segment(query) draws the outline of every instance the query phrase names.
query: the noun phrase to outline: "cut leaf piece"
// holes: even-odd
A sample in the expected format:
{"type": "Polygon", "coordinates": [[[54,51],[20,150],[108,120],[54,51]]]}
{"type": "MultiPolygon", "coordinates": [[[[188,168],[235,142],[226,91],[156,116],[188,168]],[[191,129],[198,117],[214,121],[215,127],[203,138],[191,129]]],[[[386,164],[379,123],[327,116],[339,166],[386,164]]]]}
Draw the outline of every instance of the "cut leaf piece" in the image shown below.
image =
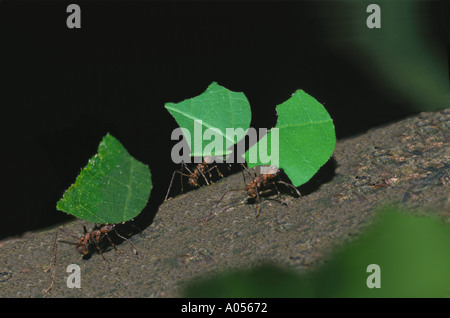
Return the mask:
{"type": "Polygon", "coordinates": [[[92,223],[109,223],[113,224],[127,221],[137,216],[147,204],[152,186],[150,170],[148,166],[138,161],[131,156],[118,140],[108,133],[99,144],[98,153],[91,158],[86,167],[82,169],[74,184],[69,187],[57,204],[57,209],[65,212],[92,223]]]}
{"type": "Polygon", "coordinates": [[[315,99],[302,90],[297,90],[289,100],[277,106],[278,121],[275,128],[278,128],[277,135],[273,129],[245,153],[245,158],[250,168],[263,165],[274,165],[284,170],[287,175],[290,179],[293,185],[297,187],[307,182],[319,169],[323,165],[329,160],[334,151],[336,141],[334,125],[330,116],[323,106],[315,99]],[[273,162],[261,161],[261,151],[269,155],[273,162]]]}
{"type": "Polygon", "coordinates": [[[229,153],[228,147],[235,144],[245,136],[250,125],[251,119],[251,114],[250,105],[244,93],[231,91],[214,82],[201,95],[178,103],[166,103],[165,108],[170,112],[177,122],[180,127],[189,132],[190,136],[185,136],[191,151],[190,156],[221,156],[229,153]],[[210,142],[207,134],[205,139],[205,130],[212,134],[210,142]],[[219,143],[220,147],[208,147],[208,144],[215,144],[219,143]],[[230,129],[235,130],[235,135],[231,134],[230,129]],[[226,130],[229,129],[228,135],[226,130]]]}

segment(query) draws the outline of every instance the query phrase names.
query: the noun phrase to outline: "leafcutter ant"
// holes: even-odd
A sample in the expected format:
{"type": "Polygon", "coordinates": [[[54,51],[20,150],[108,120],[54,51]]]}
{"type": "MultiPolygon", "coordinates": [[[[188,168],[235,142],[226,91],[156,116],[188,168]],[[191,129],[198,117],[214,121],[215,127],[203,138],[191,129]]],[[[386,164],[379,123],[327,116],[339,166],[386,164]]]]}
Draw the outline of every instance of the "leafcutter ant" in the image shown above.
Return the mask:
{"type": "Polygon", "coordinates": [[[173,172],[169,187],[165,197],[164,201],[167,201],[176,173],[181,176],[180,180],[181,184],[181,192],[183,192],[183,177],[188,177],[188,184],[193,187],[198,187],[201,185],[200,178],[202,178],[206,184],[206,185],[210,185],[212,182],[212,175],[211,171],[215,170],[218,175],[223,179],[223,175],[216,164],[210,166],[214,160],[214,158],[209,156],[203,158],[202,163],[198,163],[196,167],[192,170],[190,170],[185,162],[181,162],[181,170],[177,170],[173,172]],[[188,173],[183,172],[185,168],[188,173]]]}
{"type": "Polygon", "coordinates": [[[52,252],[52,260],[49,266],[45,271],[46,273],[53,267],[52,279],[49,287],[43,292],[47,293],[52,287],[54,283],[56,271],[56,267],[57,249],[59,242],[77,246],[76,247],[77,251],[82,255],[83,259],[89,258],[96,249],[104,260],[106,260],[103,253],[109,245],[113,246],[117,254],[123,251],[118,250],[111,237],[110,238],[110,233],[114,233],[117,237],[126,241],[131,245],[133,251],[137,256],[137,251],[133,243],[125,237],[118,233],[116,226],[116,224],[102,224],[100,225],[95,225],[92,231],[88,232],[85,225],[83,226],[84,232],[83,236],[79,237],[73,234],[68,232],[61,228],[56,231],[54,241],[52,252]],[[62,240],[58,240],[59,231],[78,240],[77,242],[71,242],[62,240]],[[107,241],[104,241],[106,237],[107,241]]]}
{"type": "MultiPolygon", "coordinates": [[[[234,191],[241,191],[245,190],[247,194],[246,203],[256,200],[258,206],[257,207],[256,217],[260,216],[261,208],[261,197],[269,195],[275,190],[281,199],[281,193],[277,185],[277,184],[281,184],[289,188],[291,193],[295,193],[296,197],[300,197],[301,195],[297,188],[293,185],[280,179],[281,171],[277,167],[271,166],[267,166],[261,167],[261,174],[258,175],[254,173],[250,182],[247,183],[245,178],[244,169],[248,174],[252,175],[249,169],[242,164],[243,170],[242,170],[244,181],[247,187],[243,188],[227,190],[221,197],[215,206],[216,208],[227,194],[234,191]]],[[[215,212],[215,207],[212,212],[208,216],[202,223],[206,222],[215,212]]]]}

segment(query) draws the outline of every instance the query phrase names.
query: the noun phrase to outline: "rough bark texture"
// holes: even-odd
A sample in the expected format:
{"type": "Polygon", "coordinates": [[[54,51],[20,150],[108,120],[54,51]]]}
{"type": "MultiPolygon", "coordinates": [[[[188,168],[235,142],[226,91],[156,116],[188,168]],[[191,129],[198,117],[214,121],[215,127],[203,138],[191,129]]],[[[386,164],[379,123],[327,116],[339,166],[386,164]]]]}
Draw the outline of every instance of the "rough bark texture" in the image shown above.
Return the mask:
{"type": "MultiPolygon", "coordinates": [[[[238,173],[213,184],[178,196],[160,205],[153,222],[140,233],[130,237],[139,252],[136,256],[126,241],[118,246],[123,252],[119,254],[110,249],[104,253],[106,262],[96,253],[88,260],[81,259],[73,245],[59,244],[57,252],[56,278],[53,288],[47,293],[42,292],[50,284],[51,272],[43,273],[51,260],[55,229],[32,233],[0,242],[0,297],[167,297],[180,296],[183,284],[193,279],[232,268],[247,268],[260,262],[270,261],[306,272],[326,260],[333,246],[344,244],[363,231],[373,218],[378,207],[390,203],[409,208],[411,213],[432,214],[450,223],[449,180],[449,163],[450,153],[448,143],[450,139],[449,109],[433,113],[423,113],[405,120],[372,130],[363,135],[338,141],[333,157],[310,182],[300,188],[302,198],[284,195],[287,206],[273,200],[264,200],[260,217],[255,218],[256,204],[243,204],[246,195],[244,191],[229,192],[216,209],[215,204],[226,190],[243,188],[242,174],[238,173]],[[66,266],[74,263],[81,267],[81,289],[69,289],[66,285],[66,266]],[[213,211],[215,215],[202,225],[202,221],[213,211]]],[[[69,232],[78,233],[82,232],[82,221],[74,221],[63,226],[69,232]]],[[[71,241],[76,239],[60,235],[60,239],[71,241]]]]}

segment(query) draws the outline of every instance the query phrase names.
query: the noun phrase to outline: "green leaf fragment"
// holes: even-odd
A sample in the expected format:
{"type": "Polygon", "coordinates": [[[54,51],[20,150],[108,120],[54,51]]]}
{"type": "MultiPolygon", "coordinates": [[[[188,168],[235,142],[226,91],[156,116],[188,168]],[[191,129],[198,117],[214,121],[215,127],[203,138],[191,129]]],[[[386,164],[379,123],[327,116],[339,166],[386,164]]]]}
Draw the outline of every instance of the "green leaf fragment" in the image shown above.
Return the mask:
{"type": "Polygon", "coordinates": [[[244,93],[231,91],[214,82],[202,94],[193,98],[177,103],[166,103],[165,108],[170,112],[177,122],[180,127],[188,131],[190,135],[189,137],[185,136],[191,151],[191,156],[222,156],[231,152],[226,148],[235,144],[245,136],[250,125],[251,117],[250,105],[244,93]],[[204,138],[204,134],[207,129],[214,132],[214,136],[219,136],[210,139],[220,138],[222,147],[216,147],[209,149],[205,146],[209,141],[202,143],[194,143],[204,138]],[[234,129],[235,135],[227,133],[227,129],[234,129]],[[198,121],[202,121],[200,126],[198,121]]]}
{"type": "Polygon", "coordinates": [[[57,209],[65,212],[92,223],[108,223],[113,224],[127,221],[137,216],[147,204],[152,186],[150,170],[148,166],[138,161],[131,156],[119,141],[108,133],[99,144],[98,153],[91,158],[86,167],[82,169],[75,182],[66,191],[57,204],[57,209]]]}
{"type": "MultiPolygon", "coordinates": [[[[385,207],[380,215],[359,239],[337,250],[334,256],[318,273],[316,289],[319,297],[382,297],[403,297],[407,298],[418,297],[448,297],[450,293],[450,248],[450,227],[436,217],[408,215],[394,207],[385,207]],[[366,270],[371,263],[379,266],[379,276],[375,279],[380,283],[379,288],[368,288],[367,281],[373,282],[373,270],[366,270]]],[[[425,214],[432,214],[428,210],[425,214]]]]}
{"type": "MultiPolygon", "coordinates": [[[[277,143],[278,147],[278,163],[276,166],[283,169],[295,187],[297,187],[307,182],[329,159],[334,151],[336,141],[334,125],[330,116],[324,107],[315,99],[302,90],[297,90],[290,99],[276,107],[278,118],[277,125],[279,138],[277,143]]],[[[245,153],[245,158],[250,168],[258,166],[271,164],[272,163],[262,162],[259,155],[256,160],[251,160],[250,155],[251,151],[256,151],[262,144],[267,143],[267,154],[274,158],[272,151],[272,131],[269,131],[263,138],[245,153]]]]}

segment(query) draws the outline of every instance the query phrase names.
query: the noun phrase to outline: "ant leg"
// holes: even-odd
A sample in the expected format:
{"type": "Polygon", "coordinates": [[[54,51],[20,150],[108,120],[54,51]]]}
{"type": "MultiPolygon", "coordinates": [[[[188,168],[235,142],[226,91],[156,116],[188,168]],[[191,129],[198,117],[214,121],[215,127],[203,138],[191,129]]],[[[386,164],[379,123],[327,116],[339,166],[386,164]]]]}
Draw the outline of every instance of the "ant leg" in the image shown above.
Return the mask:
{"type": "Polygon", "coordinates": [[[181,169],[180,184],[181,193],[183,193],[183,180],[182,176],[184,175],[184,168],[187,167],[185,168],[189,171],[188,172],[190,171],[184,162],[183,160],[180,165],[181,165],[181,169]]]}
{"type": "Polygon", "coordinates": [[[201,168],[200,170],[198,166],[196,167],[197,171],[199,171],[202,176],[204,180],[207,185],[210,185],[210,183],[203,172],[202,173],[201,168]]]}
{"type": "MultiPolygon", "coordinates": [[[[277,198],[279,199],[279,203],[281,203],[283,205],[287,206],[287,204],[280,191],[277,185],[275,184],[277,183],[273,183],[272,185],[275,189],[277,193],[277,198]]],[[[276,201],[278,200],[274,199],[272,199],[276,201]]]]}
{"type": "Polygon", "coordinates": [[[199,171],[207,185],[210,185],[210,181],[209,183],[206,177],[203,172],[199,170],[199,171]]]}
{"type": "Polygon", "coordinates": [[[261,200],[259,194],[258,188],[256,188],[255,187],[256,193],[258,204],[256,218],[260,215],[261,207],[261,200]]]}
{"type": "MultiPolygon", "coordinates": [[[[205,175],[203,173],[198,167],[198,165],[194,171],[197,170],[199,171],[203,178],[206,184],[208,185],[210,184],[207,179],[205,175]]],[[[188,171],[189,175],[185,175],[188,177],[191,177],[195,175],[188,167],[183,161],[184,168],[188,171]]]]}
{"type": "Polygon", "coordinates": [[[256,176],[256,173],[251,174],[253,173],[249,170],[250,169],[246,167],[244,163],[241,163],[242,168],[243,166],[243,170],[245,170],[251,177],[252,175],[256,176]]]}
{"type": "Polygon", "coordinates": [[[283,184],[287,186],[290,190],[292,194],[292,188],[298,196],[299,197],[301,197],[301,194],[295,186],[289,183],[279,180],[279,181],[276,182],[282,184],[283,184]]]}
{"type": "Polygon", "coordinates": [[[189,177],[193,174],[192,173],[185,163],[182,160],[181,165],[181,170],[177,170],[173,172],[172,176],[164,201],[165,202],[167,201],[175,176],[177,173],[181,175],[180,179],[180,183],[181,193],[183,192],[183,181],[182,176],[189,177]],[[189,175],[184,173],[184,169],[185,169],[191,174],[189,175]]]}
{"type": "MultiPolygon", "coordinates": [[[[186,175],[182,172],[184,171],[175,170],[172,175],[172,177],[169,185],[168,190],[165,197],[164,202],[168,200],[167,199],[169,195],[170,191],[172,187],[172,184],[176,174],[178,173],[179,174],[182,176],[184,176],[186,175]]],[[[182,179],[180,176],[181,192],[183,192],[183,184],[182,179]]],[[[183,169],[183,166],[182,167],[183,169]]]]}
{"type": "Polygon", "coordinates": [[[182,173],[184,168],[185,169],[187,170],[189,174],[188,176],[192,175],[193,173],[188,167],[186,163],[184,161],[180,164],[182,165],[182,171],[181,169],[182,173]]]}
{"type": "Polygon", "coordinates": [[[103,259],[104,260],[106,261],[106,259],[103,254],[100,247],[98,245],[96,240],[94,238],[92,241],[96,247],[99,253],[103,259]]]}
{"type": "MultiPolygon", "coordinates": [[[[55,231],[55,235],[54,242],[52,250],[52,258],[54,257],[53,265],[54,264],[56,264],[56,259],[57,249],[59,245],[60,241],[61,242],[66,244],[77,245],[77,243],[60,240],[57,239],[58,237],[59,232],[63,232],[65,234],[74,238],[78,239],[79,237],[73,234],[68,232],[61,228],[55,231]]],[[[51,262],[48,268],[44,270],[44,272],[48,272],[51,268],[52,266],[52,262],[51,262]]]]}
{"type": "Polygon", "coordinates": [[[97,249],[98,249],[99,253],[104,261],[106,261],[106,259],[103,254],[100,248],[96,245],[97,249]]]}
{"type": "Polygon", "coordinates": [[[222,178],[224,177],[222,173],[220,171],[217,165],[215,165],[209,169],[208,172],[211,179],[212,176],[210,172],[211,170],[215,169],[218,175],[222,178]]]}
{"type": "Polygon", "coordinates": [[[172,185],[175,175],[177,171],[174,171],[172,175],[172,177],[169,185],[168,190],[165,197],[164,202],[168,200],[167,199],[169,195],[172,185]]]}
{"type": "Polygon", "coordinates": [[[115,229],[116,235],[122,239],[126,241],[131,245],[135,255],[137,255],[138,254],[135,246],[131,241],[118,233],[117,229],[115,229]]]}
{"type": "MultiPolygon", "coordinates": [[[[61,228],[57,230],[60,231],[67,235],[72,237],[78,240],[79,238],[80,237],[75,235],[71,233],[70,233],[65,230],[61,228]]],[[[85,225],[84,227],[85,233],[83,234],[86,234],[87,233],[85,225]]],[[[67,243],[69,243],[68,241],[67,243]]]]}
{"type": "MultiPolygon", "coordinates": [[[[241,163],[241,165],[243,169],[241,170],[242,172],[244,183],[246,187],[248,183],[247,184],[246,178],[244,173],[244,169],[250,176],[252,175],[250,171],[245,165],[246,164],[241,163]]],[[[255,176],[256,178],[256,173],[255,176]]]]}
{"type": "Polygon", "coordinates": [[[104,233],[104,234],[107,238],[109,242],[113,247],[115,250],[117,254],[122,253],[122,251],[117,249],[116,245],[114,244],[108,234],[109,233],[104,233]]]}
{"type": "MultiPolygon", "coordinates": [[[[169,185],[169,187],[165,197],[164,202],[166,202],[168,198],[172,185],[175,175],[176,174],[178,173],[179,174],[182,176],[190,177],[190,175],[188,175],[182,172],[182,171],[177,170],[175,171],[174,171],[172,176],[171,181],[169,185]]],[[[182,178],[180,178],[181,186],[181,192],[183,192],[183,185],[182,178]]]]}

